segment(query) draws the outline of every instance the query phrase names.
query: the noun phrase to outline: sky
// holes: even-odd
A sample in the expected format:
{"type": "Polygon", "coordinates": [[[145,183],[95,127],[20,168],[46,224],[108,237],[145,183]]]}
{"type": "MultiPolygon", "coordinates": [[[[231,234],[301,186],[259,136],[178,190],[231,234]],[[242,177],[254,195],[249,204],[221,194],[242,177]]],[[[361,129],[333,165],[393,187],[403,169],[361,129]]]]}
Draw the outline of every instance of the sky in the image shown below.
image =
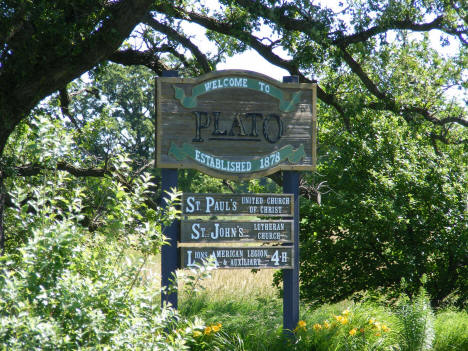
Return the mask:
{"type": "MultiPolygon", "coordinates": [[[[262,57],[255,51],[255,50],[251,49],[240,54],[227,58],[225,62],[217,64],[216,70],[235,69],[244,69],[262,73],[275,79],[282,81],[282,77],[290,74],[287,71],[271,64],[262,57]]],[[[204,35],[205,29],[199,25],[185,22],[183,28],[193,36],[191,40],[204,52],[208,52],[213,50],[213,44],[208,41],[204,35]]],[[[440,42],[441,31],[431,30],[429,34],[432,43],[432,47],[445,55],[450,56],[459,49],[458,44],[455,40],[451,40],[451,45],[447,47],[441,47],[440,42]]],[[[323,2],[325,6],[336,11],[341,10],[338,0],[319,0],[318,3],[323,2]]],[[[260,34],[255,34],[256,36],[267,37],[270,35],[266,26],[260,34]]],[[[203,3],[214,6],[219,2],[216,0],[202,0],[203,3]]],[[[274,52],[284,58],[288,58],[284,52],[274,52]]],[[[415,36],[422,35],[416,32],[415,36]]]]}
{"type": "Polygon", "coordinates": [[[249,70],[264,74],[272,78],[282,81],[282,77],[290,74],[285,70],[271,64],[262,57],[254,50],[249,50],[241,54],[239,54],[227,59],[225,63],[221,63],[217,65],[217,70],[232,69],[242,69],[249,70]]]}
{"type": "MultiPolygon", "coordinates": [[[[250,49],[242,53],[227,58],[225,62],[219,63],[216,68],[218,70],[235,69],[249,70],[264,74],[270,77],[281,81],[283,76],[287,76],[290,74],[285,70],[273,65],[267,61],[254,50],[250,49]]],[[[208,41],[205,35],[205,28],[193,23],[184,22],[183,25],[184,30],[192,36],[191,41],[199,47],[202,52],[207,52],[214,51],[214,47],[212,43],[208,41]]],[[[260,35],[265,36],[270,35],[264,30],[260,35]]],[[[285,57],[283,53],[281,56],[285,57]]]]}

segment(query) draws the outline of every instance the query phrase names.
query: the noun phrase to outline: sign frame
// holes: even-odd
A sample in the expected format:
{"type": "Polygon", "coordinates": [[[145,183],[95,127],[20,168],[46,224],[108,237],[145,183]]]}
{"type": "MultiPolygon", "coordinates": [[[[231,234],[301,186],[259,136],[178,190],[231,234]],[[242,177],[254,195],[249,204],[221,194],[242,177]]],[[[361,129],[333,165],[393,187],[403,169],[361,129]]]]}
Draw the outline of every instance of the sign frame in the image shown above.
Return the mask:
{"type": "MultiPolygon", "coordinates": [[[[310,144],[312,155],[313,165],[308,168],[287,168],[275,167],[279,164],[270,164],[271,168],[266,171],[260,172],[256,171],[246,175],[234,176],[228,173],[221,173],[213,172],[209,169],[187,166],[180,162],[172,165],[161,162],[161,148],[157,147],[161,140],[161,117],[161,110],[159,104],[161,87],[157,79],[155,84],[156,112],[155,135],[156,139],[155,166],[161,168],[162,186],[163,192],[177,186],[177,168],[190,168],[197,169],[207,174],[220,178],[238,180],[257,178],[273,173],[279,170],[283,170],[283,193],[293,194],[293,211],[290,217],[294,222],[293,244],[285,243],[275,248],[281,247],[287,250],[291,250],[291,269],[280,267],[271,267],[282,269],[283,273],[283,330],[287,336],[294,337],[293,330],[299,319],[299,239],[299,170],[315,170],[316,161],[317,119],[316,93],[317,86],[316,82],[312,82],[312,103],[308,104],[313,115],[311,123],[310,144]]],[[[177,268],[183,265],[179,260],[184,246],[179,247],[177,243],[180,233],[177,219],[169,226],[163,226],[163,230],[172,244],[162,247],[161,286],[168,286],[170,278],[177,268]]],[[[224,72],[234,74],[260,77],[264,83],[272,82],[276,87],[280,83],[266,76],[248,71],[232,70],[230,71],[220,71],[186,81],[202,81],[208,79],[213,79],[224,72]]],[[[161,291],[161,307],[168,303],[177,308],[178,303],[177,298],[177,292],[166,293],[161,291]]],[[[284,89],[299,84],[299,76],[287,76],[283,78],[284,89]]],[[[189,101],[183,101],[190,106],[190,100],[199,95],[199,91],[194,94],[192,89],[186,97],[187,91],[180,91],[176,91],[177,99],[189,97],[189,101]]],[[[163,77],[178,77],[178,71],[165,71],[161,73],[163,77]]],[[[277,137],[282,135],[281,119],[277,117],[277,137]]],[[[281,100],[283,111],[289,111],[289,104],[295,99],[290,99],[287,105],[281,100]]],[[[270,130],[262,133],[266,140],[272,134],[270,130]]],[[[238,136],[247,136],[242,133],[242,128],[238,125],[239,129],[238,136]]],[[[178,78],[170,78],[174,81],[182,81],[178,78]]],[[[255,129],[252,122],[251,134],[255,129]]],[[[231,132],[236,124],[233,122],[231,132]]],[[[292,94],[285,94],[290,98],[292,94]]],[[[200,132],[199,124],[197,131],[200,132]]],[[[236,118],[240,120],[239,114],[236,118]]],[[[249,170],[255,169],[251,166],[249,170]]],[[[277,98],[274,94],[269,94],[277,98]]],[[[234,105],[234,110],[238,109],[234,105]]],[[[208,125],[207,120],[204,124],[208,125]]],[[[294,92],[293,97],[297,95],[294,92]]],[[[265,149],[259,151],[265,152],[265,149]]],[[[246,113],[243,117],[247,117],[246,113]]]]}

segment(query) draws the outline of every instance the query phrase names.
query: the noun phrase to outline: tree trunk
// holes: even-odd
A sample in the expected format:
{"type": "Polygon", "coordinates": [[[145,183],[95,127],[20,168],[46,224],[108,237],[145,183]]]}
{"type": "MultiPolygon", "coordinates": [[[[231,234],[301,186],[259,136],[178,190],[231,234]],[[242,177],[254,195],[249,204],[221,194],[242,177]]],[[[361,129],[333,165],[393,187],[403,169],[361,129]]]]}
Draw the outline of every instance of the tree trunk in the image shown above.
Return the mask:
{"type": "Polygon", "coordinates": [[[1,177],[0,180],[0,256],[3,256],[5,253],[5,241],[4,222],[4,218],[5,200],[6,194],[4,190],[4,181],[1,177]]]}
{"type": "MultiPolygon", "coordinates": [[[[42,47],[30,53],[12,51],[12,56],[0,66],[0,79],[2,83],[0,89],[0,157],[1,157],[8,139],[16,126],[41,100],[65,86],[71,81],[92,68],[97,64],[109,58],[118,48],[124,39],[128,37],[132,30],[141,20],[151,7],[153,0],[122,0],[112,3],[112,9],[109,16],[103,21],[100,29],[81,42],[71,44],[61,48],[63,52],[56,55],[44,56],[40,63],[30,62],[21,67],[21,72],[15,65],[15,60],[20,59],[25,60],[24,55],[37,56],[49,49],[42,47]]],[[[27,40],[22,45],[26,45],[29,38],[24,39],[20,36],[18,40],[27,40]]]]}

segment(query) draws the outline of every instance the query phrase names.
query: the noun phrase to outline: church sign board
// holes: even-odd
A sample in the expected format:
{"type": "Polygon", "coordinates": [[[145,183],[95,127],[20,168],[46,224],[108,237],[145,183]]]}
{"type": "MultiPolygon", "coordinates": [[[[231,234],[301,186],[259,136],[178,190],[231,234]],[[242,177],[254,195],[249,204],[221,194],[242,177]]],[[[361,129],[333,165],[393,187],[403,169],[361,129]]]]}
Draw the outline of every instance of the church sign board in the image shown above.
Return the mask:
{"type": "Polygon", "coordinates": [[[236,242],[275,242],[292,243],[293,220],[268,220],[246,221],[232,220],[228,221],[204,220],[181,220],[181,236],[180,241],[183,243],[195,243],[236,242]]]}
{"type": "Polygon", "coordinates": [[[232,194],[209,193],[205,194],[197,193],[184,193],[182,196],[182,215],[199,216],[225,215],[248,216],[256,216],[291,217],[294,213],[294,200],[292,194],[253,194],[249,193],[243,194],[232,194]]]}
{"type": "Polygon", "coordinates": [[[235,70],[213,72],[197,78],[159,77],[156,83],[157,104],[156,149],[156,160],[158,168],[193,168],[218,178],[238,180],[257,178],[282,170],[314,170],[316,163],[316,83],[282,83],[255,72],[235,70]]]}

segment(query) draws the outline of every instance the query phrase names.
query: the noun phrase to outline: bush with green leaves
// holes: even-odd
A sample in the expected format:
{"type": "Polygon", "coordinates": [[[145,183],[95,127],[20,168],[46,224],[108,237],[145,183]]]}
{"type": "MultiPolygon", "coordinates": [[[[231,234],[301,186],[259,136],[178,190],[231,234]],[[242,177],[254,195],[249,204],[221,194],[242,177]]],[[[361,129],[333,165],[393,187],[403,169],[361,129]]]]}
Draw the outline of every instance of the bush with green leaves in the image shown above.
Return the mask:
{"type": "Polygon", "coordinates": [[[432,350],[433,343],[435,335],[434,330],[434,323],[435,317],[430,305],[429,297],[423,288],[421,288],[419,294],[411,300],[405,295],[401,297],[399,302],[396,307],[396,314],[398,318],[399,329],[400,351],[423,351],[432,350]]]}
{"type": "Polygon", "coordinates": [[[343,132],[334,126],[334,116],[330,110],[322,108],[318,172],[304,176],[310,187],[322,192],[321,205],[317,204],[314,198],[301,197],[300,248],[301,298],[313,303],[337,302],[361,292],[373,290],[396,298],[401,291],[411,296],[417,294],[421,285],[420,277],[427,273],[428,280],[425,287],[430,295],[433,306],[441,305],[449,297],[460,307],[465,305],[468,297],[467,265],[468,235],[466,216],[467,204],[466,147],[459,145],[439,145],[436,149],[424,136],[424,129],[411,128],[403,124],[394,116],[362,111],[352,133],[343,132]],[[403,277],[406,281],[405,289],[400,291],[400,282],[403,277]]]}
{"type": "MultiPolygon", "coordinates": [[[[1,258],[0,281],[0,337],[2,348],[6,350],[105,349],[187,349],[187,336],[192,327],[192,323],[181,318],[174,309],[160,309],[160,291],[141,273],[147,258],[158,251],[164,240],[160,230],[161,225],[177,214],[173,206],[166,211],[154,211],[144,207],[144,194],[149,186],[149,176],[134,180],[132,195],[125,192],[118,184],[110,183],[115,202],[104,223],[98,230],[92,233],[80,224],[83,192],[77,187],[72,197],[61,197],[61,192],[67,187],[65,174],[55,171],[44,184],[34,189],[35,199],[22,203],[23,194],[20,187],[12,193],[15,206],[10,207],[7,214],[17,230],[30,233],[27,243],[1,258]],[[35,209],[34,215],[29,211],[31,207],[35,209]]],[[[173,204],[177,194],[172,194],[173,204]]]]}

